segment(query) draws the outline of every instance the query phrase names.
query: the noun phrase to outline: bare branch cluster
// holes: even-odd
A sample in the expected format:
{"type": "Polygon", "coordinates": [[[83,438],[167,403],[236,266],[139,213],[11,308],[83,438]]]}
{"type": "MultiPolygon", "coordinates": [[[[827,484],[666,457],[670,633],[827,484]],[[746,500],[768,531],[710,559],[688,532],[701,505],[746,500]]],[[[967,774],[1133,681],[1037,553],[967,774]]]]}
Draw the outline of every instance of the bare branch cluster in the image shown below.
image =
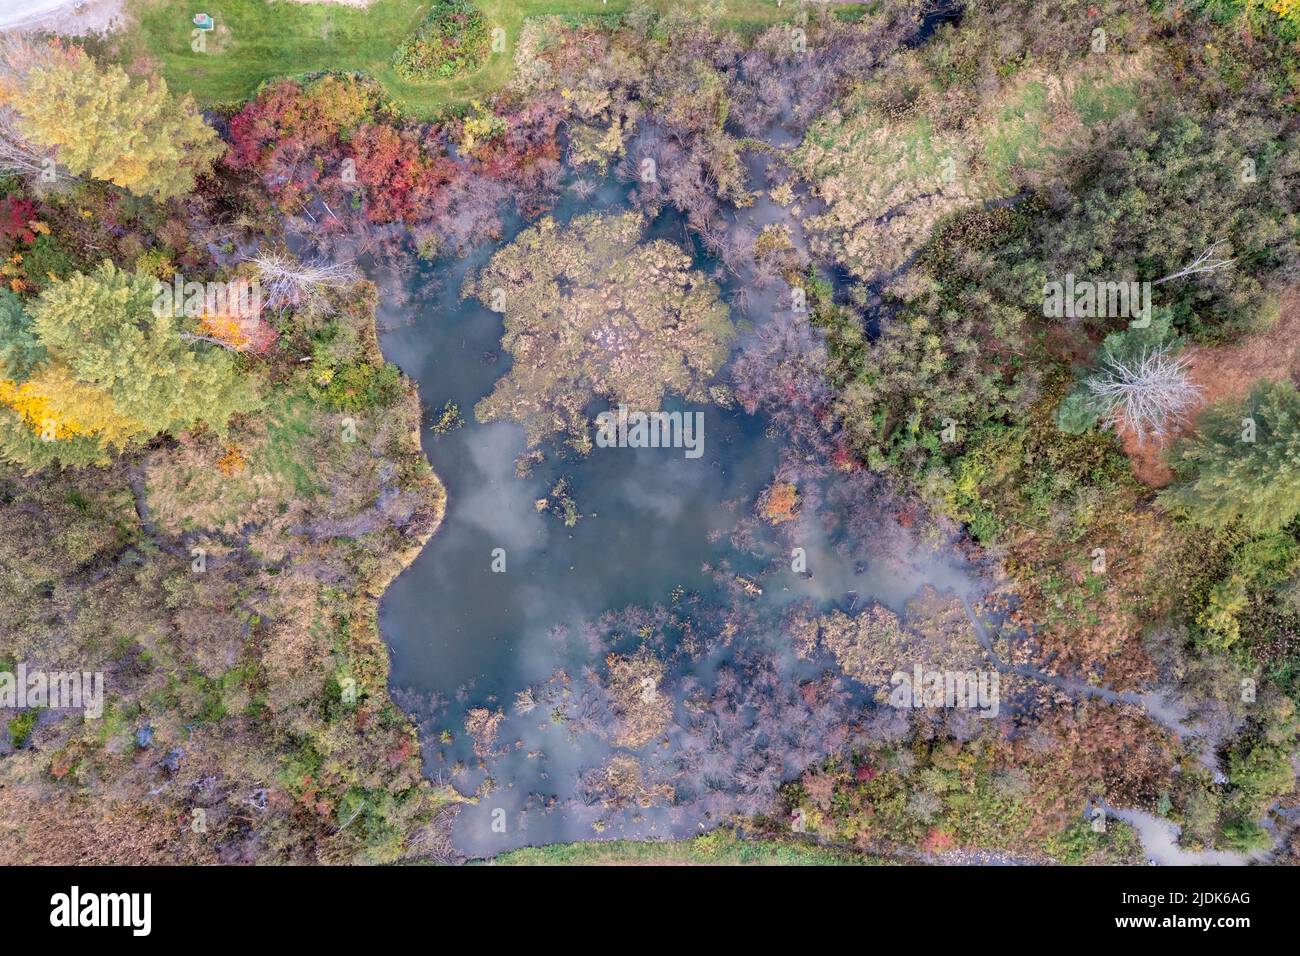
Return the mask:
{"type": "Polygon", "coordinates": [[[353,263],[322,260],[300,261],[287,254],[271,250],[265,250],[244,259],[257,267],[263,303],[266,308],[277,310],[286,308],[307,309],[314,312],[330,310],[331,306],[326,291],[344,288],[357,280],[359,275],[353,263]]]}
{"type": "Polygon", "coordinates": [[[1139,439],[1166,435],[1172,426],[1197,404],[1200,389],[1187,378],[1187,359],[1175,357],[1166,345],[1144,349],[1134,357],[1109,353],[1105,356],[1098,371],[1086,381],[1088,389],[1110,411],[1107,421],[1112,427],[1133,429],[1139,439]]]}
{"type": "Polygon", "coordinates": [[[1231,265],[1236,261],[1235,257],[1227,259],[1215,258],[1214,254],[1218,247],[1224,244],[1227,240],[1219,240],[1208,247],[1189,264],[1181,269],[1154,281],[1151,285],[1156,285],[1193,275],[1213,272],[1231,265]]]}
{"type": "Polygon", "coordinates": [[[66,51],[47,42],[36,40],[23,33],[0,33],[0,91],[6,95],[0,98],[0,173],[28,178],[45,177],[70,178],[65,170],[60,170],[55,164],[55,150],[32,143],[21,131],[18,114],[11,104],[13,97],[22,87],[26,77],[31,71],[52,65],[68,57],[66,51]]]}

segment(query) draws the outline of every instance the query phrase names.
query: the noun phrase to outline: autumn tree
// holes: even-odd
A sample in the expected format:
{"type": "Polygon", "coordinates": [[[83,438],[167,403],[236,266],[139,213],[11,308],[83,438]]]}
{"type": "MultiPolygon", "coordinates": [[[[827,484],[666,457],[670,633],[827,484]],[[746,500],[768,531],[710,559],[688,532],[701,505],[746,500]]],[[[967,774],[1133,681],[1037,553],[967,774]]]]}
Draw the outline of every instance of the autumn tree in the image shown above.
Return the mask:
{"type": "Polygon", "coordinates": [[[105,461],[110,453],[162,433],[172,433],[203,424],[221,433],[232,415],[253,409],[257,402],[249,379],[240,372],[231,353],[192,341],[191,319],[154,307],[154,279],[121,271],[107,262],[92,275],[78,274],[49,288],[33,305],[31,318],[0,300],[0,406],[0,455],[33,468],[53,463],[77,465],[105,461]]]}
{"type": "Polygon", "coordinates": [[[796,515],[796,508],[799,502],[796,486],[790,483],[777,481],[766,489],[760,499],[760,507],[762,515],[770,524],[777,525],[794,519],[796,515]]]}
{"type": "Polygon", "coordinates": [[[100,65],[80,50],[67,58],[41,64],[24,75],[10,102],[18,115],[18,131],[34,144],[55,149],[58,162],[76,175],[86,175],[116,184],[136,194],[164,200],[187,193],[225,149],[213,130],[207,126],[189,94],[179,99],[171,95],[163,78],[134,81],[117,65],[100,65]]]}
{"type": "Polygon", "coordinates": [[[0,36],[0,172],[18,177],[48,181],[58,178],[59,173],[53,149],[47,145],[34,144],[20,131],[20,118],[13,106],[13,101],[30,73],[39,68],[47,68],[57,64],[68,65],[75,56],[74,48],[55,42],[40,41],[25,33],[7,33],[0,36]]]}

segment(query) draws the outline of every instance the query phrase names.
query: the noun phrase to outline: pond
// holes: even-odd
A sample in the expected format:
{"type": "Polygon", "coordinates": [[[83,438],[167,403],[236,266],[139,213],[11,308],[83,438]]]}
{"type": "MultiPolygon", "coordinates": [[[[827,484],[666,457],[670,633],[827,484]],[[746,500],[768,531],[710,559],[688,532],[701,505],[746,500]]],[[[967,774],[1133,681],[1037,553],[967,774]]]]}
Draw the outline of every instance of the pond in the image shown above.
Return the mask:
{"type": "MultiPolygon", "coordinates": [[[[895,522],[874,541],[845,535],[832,516],[832,495],[819,514],[805,513],[777,539],[765,523],[753,520],[755,504],[777,468],[787,441],[765,418],[734,407],[688,405],[669,399],[664,408],[703,413],[704,454],[688,459],[681,448],[594,448],[585,459],[552,444],[528,477],[517,477],[515,461],[526,449],[523,428],[510,423],[479,424],[471,410],[509,369],[510,356],[501,351],[502,316],[458,295],[463,281],[522,227],[514,221],[500,242],[458,260],[427,265],[402,288],[381,284],[380,322],[384,354],[416,381],[428,409],[422,443],[448,494],[446,519],[419,557],[392,585],[381,603],[380,628],[391,652],[392,694],[420,727],[427,775],[484,798],[460,811],[454,831],[458,849],[470,856],[490,855],[521,845],[604,837],[685,836],[707,827],[746,794],[728,794],[729,762],[688,774],[681,768],[696,741],[678,726],[640,756],[647,773],[640,796],[652,790],[656,772],[674,778],[675,795],[661,800],[634,798],[612,809],[589,795],[592,769],[606,767],[618,747],[555,716],[552,705],[517,707],[515,697],[527,688],[562,692],[571,712],[616,642],[621,653],[640,643],[625,628],[604,644],[583,626],[621,608],[678,607],[677,619],[702,620],[736,601],[736,576],[755,582],[745,599],[773,621],[784,604],[807,597],[821,607],[859,607],[873,599],[897,609],[927,584],[968,597],[977,590],[975,573],[947,542],[923,541],[895,522]],[[470,709],[505,710],[491,754],[477,752],[464,724],[470,709]],[[562,479],[580,517],[571,527],[557,514],[536,509],[562,479]],[[464,426],[439,435],[430,424],[447,401],[459,406],[464,426]],[[794,572],[790,543],[803,547],[809,574],[794,572]]],[[[758,627],[752,621],[745,636],[762,638],[776,682],[801,707],[793,688],[818,670],[788,653],[777,625],[758,627]]],[[[683,658],[668,668],[678,713],[686,687],[715,679],[720,660],[735,660],[734,648],[683,658]]],[[[652,222],[647,237],[669,239],[694,252],[696,267],[721,277],[725,297],[745,278],[723,273],[687,236],[681,219],[668,210],[652,222]]],[[[567,196],[552,213],[559,223],[596,208],[625,209],[629,188],[611,179],[585,202],[567,196]]],[[[769,747],[772,734],[751,720],[725,747],[742,763],[750,746],[769,747]]],[[[750,224],[793,218],[765,198],[743,214],[750,224]]],[[[785,748],[776,761],[780,778],[798,772],[810,754],[785,748]]],[[[850,710],[862,688],[850,688],[838,699],[850,710]]],[[[741,674],[756,675],[756,661],[746,659],[741,674]]]]}

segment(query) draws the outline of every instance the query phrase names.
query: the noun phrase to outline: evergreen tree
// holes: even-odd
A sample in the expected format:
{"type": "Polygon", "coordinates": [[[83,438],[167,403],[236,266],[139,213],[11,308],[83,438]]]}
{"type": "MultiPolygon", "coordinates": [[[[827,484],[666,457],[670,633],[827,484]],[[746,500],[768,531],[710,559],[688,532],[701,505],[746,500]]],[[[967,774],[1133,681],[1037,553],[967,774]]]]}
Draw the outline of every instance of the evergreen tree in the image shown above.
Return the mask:
{"type": "Polygon", "coordinates": [[[1173,461],[1181,482],[1161,495],[1166,503],[1185,512],[1198,523],[1219,528],[1239,520],[1246,529],[1255,533],[1276,530],[1289,523],[1300,511],[1300,396],[1291,382],[1259,384],[1243,407],[1226,403],[1212,408],[1202,416],[1199,436],[1179,447],[1173,461]]]}
{"type": "Polygon", "coordinates": [[[25,378],[32,367],[44,357],[44,351],[36,340],[31,328],[31,320],[25,311],[19,298],[7,289],[0,288],[0,379],[15,380],[25,378]]]}

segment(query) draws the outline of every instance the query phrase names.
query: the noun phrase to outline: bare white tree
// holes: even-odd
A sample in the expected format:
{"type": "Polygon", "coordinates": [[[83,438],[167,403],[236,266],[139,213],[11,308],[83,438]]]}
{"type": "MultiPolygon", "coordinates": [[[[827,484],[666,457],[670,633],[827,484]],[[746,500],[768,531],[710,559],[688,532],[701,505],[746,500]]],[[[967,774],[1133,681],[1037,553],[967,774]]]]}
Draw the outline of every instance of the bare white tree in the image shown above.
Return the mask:
{"type": "Polygon", "coordinates": [[[1227,240],[1218,240],[1197,256],[1190,264],[1175,272],[1152,282],[1153,286],[1192,275],[1212,272],[1230,265],[1236,261],[1235,257],[1228,259],[1215,258],[1214,254],[1218,247],[1225,244],[1227,240]]]}
{"type": "Polygon", "coordinates": [[[1102,406],[1110,409],[1106,424],[1112,427],[1132,429],[1140,441],[1152,436],[1158,437],[1167,434],[1171,426],[1196,405],[1200,389],[1187,377],[1187,359],[1175,357],[1167,346],[1148,347],[1132,357],[1106,353],[1098,371],[1087,380],[1087,387],[1102,406]]]}
{"type": "Polygon", "coordinates": [[[597,191],[597,185],[594,181],[584,178],[579,178],[572,183],[569,188],[579,200],[587,200],[597,191]]]}
{"type": "Polygon", "coordinates": [[[54,151],[36,146],[22,136],[17,127],[16,114],[9,107],[0,107],[0,173],[27,178],[42,178],[46,181],[60,176],[54,158],[54,151]]]}
{"type": "Polygon", "coordinates": [[[334,289],[341,289],[358,280],[359,276],[354,263],[319,260],[300,261],[287,254],[270,250],[263,250],[253,256],[245,257],[245,261],[251,262],[257,267],[263,306],[269,309],[304,308],[316,312],[329,310],[330,306],[326,291],[334,289]]]}
{"type": "Polygon", "coordinates": [[[0,85],[6,92],[5,100],[0,102],[0,173],[32,179],[48,184],[60,179],[74,178],[55,164],[55,150],[32,143],[21,131],[19,116],[11,104],[14,93],[22,88],[29,72],[66,60],[69,54],[61,48],[20,33],[0,33],[0,85]]]}

